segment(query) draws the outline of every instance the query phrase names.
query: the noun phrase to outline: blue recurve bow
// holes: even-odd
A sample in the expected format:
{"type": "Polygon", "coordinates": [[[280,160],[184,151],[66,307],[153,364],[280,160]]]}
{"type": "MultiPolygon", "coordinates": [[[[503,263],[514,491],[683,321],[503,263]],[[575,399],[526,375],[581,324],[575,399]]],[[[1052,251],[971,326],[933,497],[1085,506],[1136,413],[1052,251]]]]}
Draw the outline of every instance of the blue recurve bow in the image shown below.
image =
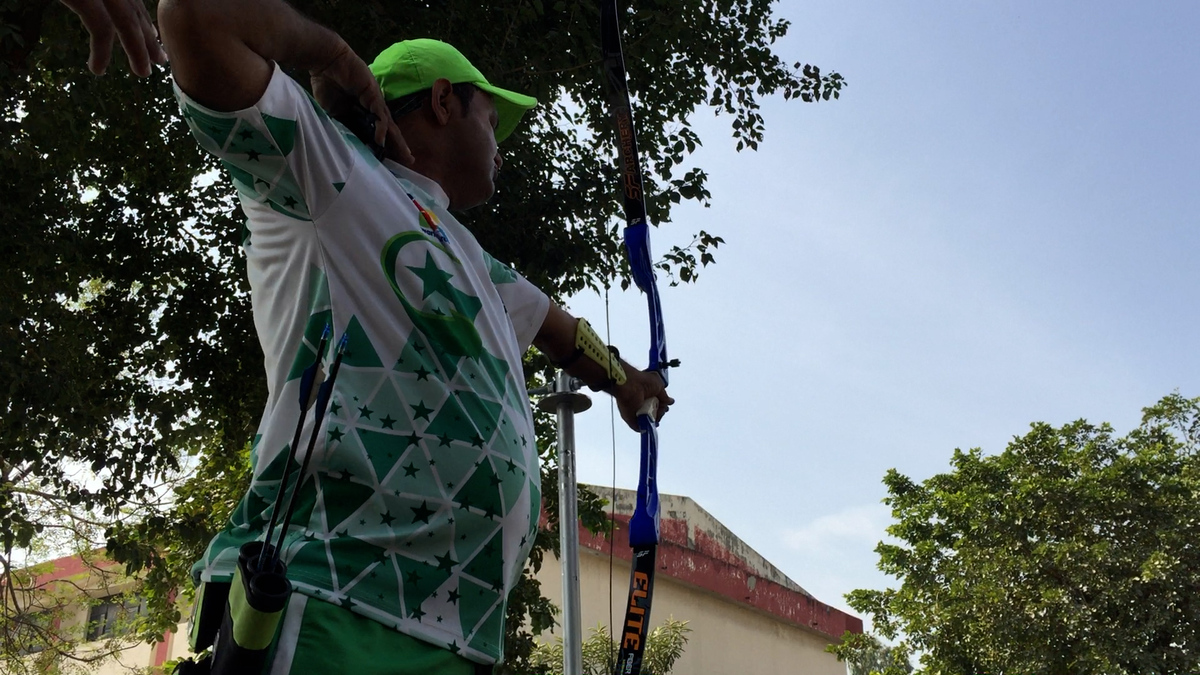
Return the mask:
{"type": "MultiPolygon", "coordinates": [[[[671,364],[667,357],[661,306],[653,267],[640,161],[637,149],[635,128],[624,65],[616,0],[601,0],[601,27],[604,68],[610,91],[610,109],[616,125],[625,220],[624,241],[634,281],[646,296],[649,313],[651,343],[648,370],[659,374],[666,385],[668,378],[667,369],[671,364]]],[[[657,465],[657,401],[652,399],[638,414],[638,424],[641,436],[640,470],[636,506],[629,525],[629,544],[633,550],[629,599],[626,605],[624,622],[620,630],[620,649],[615,671],[616,675],[639,675],[648,632],[659,534],[659,498],[656,481],[657,465]]]]}

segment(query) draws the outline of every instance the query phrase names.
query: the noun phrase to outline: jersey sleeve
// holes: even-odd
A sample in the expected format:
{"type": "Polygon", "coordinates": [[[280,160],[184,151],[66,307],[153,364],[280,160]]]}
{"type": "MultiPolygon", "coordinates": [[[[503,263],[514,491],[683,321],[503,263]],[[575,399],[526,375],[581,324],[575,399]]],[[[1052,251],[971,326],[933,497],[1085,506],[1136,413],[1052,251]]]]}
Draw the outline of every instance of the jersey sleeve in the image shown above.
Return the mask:
{"type": "Polygon", "coordinates": [[[484,260],[488,267],[490,278],[499,294],[514,328],[519,343],[522,350],[528,349],[532,344],[545,319],[549,309],[549,297],[536,286],[507,265],[498,261],[485,251],[483,251],[484,260]]]}
{"type": "Polygon", "coordinates": [[[254,106],[234,112],[213,111],[194,101],[175,85],[174,89],[184,119],[202,148],[216,157],[226,169],[242,198],[260,202],[280,213],[300,221],[311,221],[320,216],[338,196],[354,167],[356,155],[367,150],[350,132],[333,120],[305,90],[276,65],[266,91],[254,106]]]}

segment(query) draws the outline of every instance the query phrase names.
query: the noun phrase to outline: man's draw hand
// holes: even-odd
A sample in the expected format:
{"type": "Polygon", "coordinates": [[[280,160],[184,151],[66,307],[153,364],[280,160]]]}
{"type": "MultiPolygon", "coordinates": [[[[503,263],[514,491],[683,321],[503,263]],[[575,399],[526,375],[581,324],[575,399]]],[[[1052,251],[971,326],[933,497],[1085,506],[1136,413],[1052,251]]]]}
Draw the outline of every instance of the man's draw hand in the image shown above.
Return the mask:
{"type": "Polygon", "coordinates": [[[378,84],[365,62],[344,43],[330,62],[324,66],[310,71],[313,93],[319,104],[335,119],[355,104],[371,112],[376,118],[374,143],[383,148],[386,156],[405,165],[409,165],[414,161],[411,153],[389,111],[378,84]]]}

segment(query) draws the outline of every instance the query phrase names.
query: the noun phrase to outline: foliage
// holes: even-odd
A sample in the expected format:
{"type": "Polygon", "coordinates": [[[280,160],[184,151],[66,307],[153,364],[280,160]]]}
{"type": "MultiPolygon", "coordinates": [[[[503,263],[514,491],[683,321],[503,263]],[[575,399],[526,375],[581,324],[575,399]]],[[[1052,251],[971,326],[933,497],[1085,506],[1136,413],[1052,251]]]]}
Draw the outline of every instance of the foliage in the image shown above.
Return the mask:
{"type": "Polygon", "coordinates": [[[1110,426],[1077,421],[1057,428],[1039,422],[997,456],[983,456],[979,449],[954,452],[951,471],[918,484],[892,469],[885,478],[895,522],[887,530],[899,542],[879,544],[880,569],[902,581],[898,589],[854,591],[847,596],[852,608],[871,614],[877,632],[890,639],[903,635],[909,648],[920,653],[923,671],[950,675],[994,672],[1123,674],[1195,672],[1200,665],[1200,495],[1200,401],[1173,394],[1145,410],[1140,426],[1125,437],[1115,437],[1110,426]]]}
{"type": "MultiPolygon", "coordinates": [[[[86,72],[87,38],[76,17],[52,0],[0,0],[0,129],[9,142],[0,147],[0,251],[0,378],[4,395],[0,429],[0,541],[5,569],[48,530],[33,493],[53,494],[68,514],[87,513],[114,525],[108,535],[111,553],[145,578],[153,614],[147,633],[173,622],[172,588],[187,588],[187,564],[217,528],[244,482],[246,445],[264,405],[266,391],[238,244],[240,213],[214,160],[201,152],[182,124],[164,71],[142,80],[127,76],[121,55],[104,78],[86,72]],[[145,518],[131,506],[160,499],[154,485],[175,482],[175,499],[145,518]]],[[[347,0],[299,0],[296,6],[342,34],[360,54],[371,55],[399,37],[436,36],[458,45],[497,84],[536,95],[543,103],[505,146],[505,163],[494,202],[462,216],[484,246],[558,298],[628,279],[618,240],[617,172],[599,65],[597,3],[525,0],[366,3],[347,0]]],[[[770,0],[641,0],[624,16],[627,63],[637,107],[652,223],[668,224],[672,206],[686,200],[707,203],[706,173],[685,163],[699,143],[689,117],[703,107],[728,116],[737,146],[755,148],[765,137],[758,98],[779,93],[808,100],[836,99],[845,81],[809,66],[783,64],[770,48],[790,25],[772,16],[770,0]]],[[[692,243],[667,247],[662,269],[680,281],[695,280],[697,268],[711,262],[721,237],[701,232],[673,239],[692,243]]],[[[530,611],[535,629],[549,625],[549,608],[529,576],[515,595],[509,624],[512,664],[533,641],[516,633],[530,611]]],[[[539,537],[535,565],[553,537],[539,537]]]]}
{"type": "Polygon", "coordinates": [[[142,634],[147,618],[142,610],[142,601],[132,590],[130,580],[115,563],[93,550],[80,555],[80,570],[68,576],[49,574],[54,571],[49,563],[31,565],[11,572],[8,576],[14,583],[4,585],[5,620],[0,626],[0,664],[4,673],[19,675],[50,673],[61,675],[90,672],[143,640],[142,634]],[[108,605],[95,621],[91,621],[92,608],[102,604],[108,605]],[[93,630],[97,633],[84,650],[79,647],[90,637],[93,630]]]}
{"type": "Polygon", "coordinates": [[[834,654],[840,662],[846,662],[849,668],[849,675],[908,675],[913,670],[907,649],[902,645],[895,647],[890,647],[884,644],[875,636],[864,633],[853,633],[848,631],[844,634],[841,643],[827,645],[825,652],[834,654]]]}
{"type": "MultiPolygon", "coordinates": [[[[691,632],[687,621],[682,621],[669,617],[665,623],[649,632],[641,671],[647,675],[668,675],[683,653],[689,638],[687,634],[691,632]]],[[[591,635],[582,643],[582,672],[586,675],[604,675],[613,672],[615,655],[618,650],[617,642],[610,636],[607,627],[602,624],[591,630],[591,635]]],[[[558,638],[552,643],[538,643],[529,660],[533,675],[551,675],[562,672],[564,660],[564,647],[562,638],[558,638]]]]}

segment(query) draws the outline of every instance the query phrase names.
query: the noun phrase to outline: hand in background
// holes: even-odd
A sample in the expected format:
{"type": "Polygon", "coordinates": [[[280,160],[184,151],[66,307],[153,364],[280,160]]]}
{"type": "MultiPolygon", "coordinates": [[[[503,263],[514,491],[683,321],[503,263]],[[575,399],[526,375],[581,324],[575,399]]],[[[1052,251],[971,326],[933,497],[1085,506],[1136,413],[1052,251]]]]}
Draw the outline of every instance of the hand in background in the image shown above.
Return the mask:
{"type": "Polygon", "coordinates": [[[63,4],[79,16],[91,37],[90,44],[89,69],[98,76],[105,72],[111,60],[114,36],[118,37],[130,63],[131,72],[140,77],[150,76],[150,62],[162,64],[167,60],[166,54],[159,43],[157,31],[145,6],[140,0],[61,0],[63,4]]]}

